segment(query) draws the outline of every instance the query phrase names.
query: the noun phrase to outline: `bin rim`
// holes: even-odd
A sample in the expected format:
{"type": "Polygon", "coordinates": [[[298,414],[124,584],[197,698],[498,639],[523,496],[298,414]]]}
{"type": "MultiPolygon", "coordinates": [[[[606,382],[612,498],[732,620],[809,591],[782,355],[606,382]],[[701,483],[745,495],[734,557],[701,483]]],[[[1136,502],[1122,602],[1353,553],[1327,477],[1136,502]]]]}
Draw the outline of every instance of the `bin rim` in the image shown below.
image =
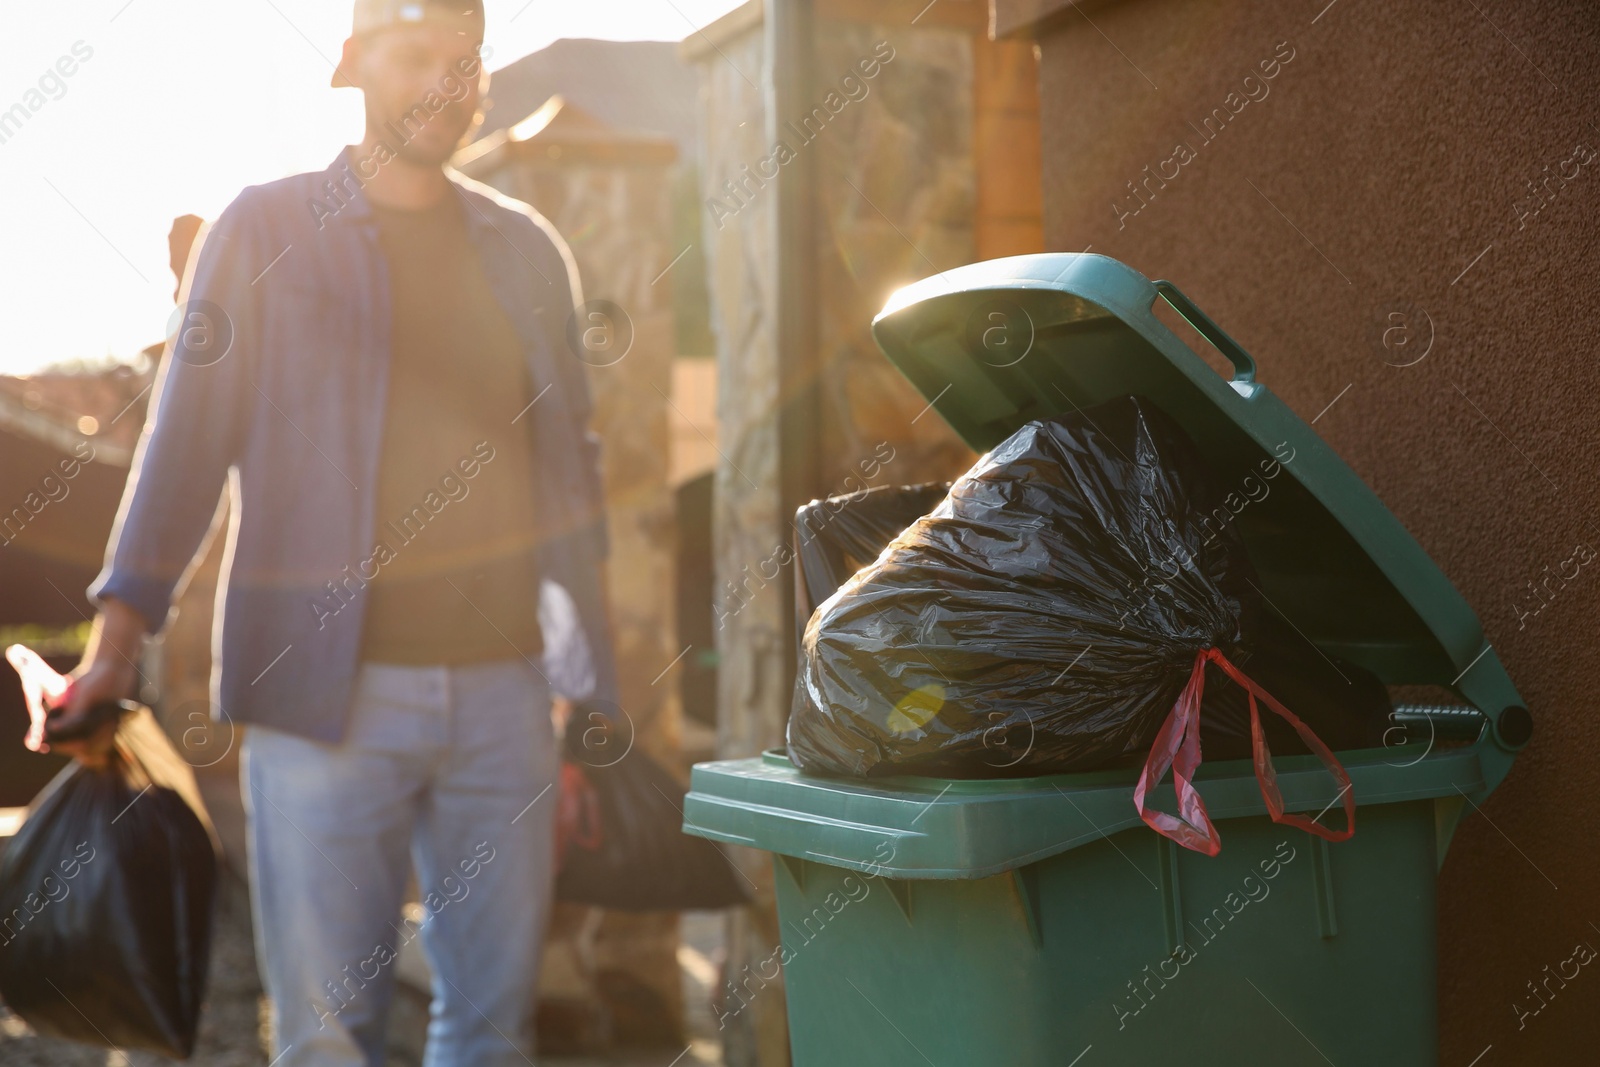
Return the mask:
{"type": "MultiPolygon", "coordinates": [[[[801,774],[778,748],[758,757],[696,763],[684,807],[686,833],[873,875],[899,879],[974,879],[1005,873],[1133,828],[1158,848],[1171,844],[1145,828],[1131,800],[1137,768],[1023,779],[950,780],[907,776],[862,781],[801,774]]],[[[1478,745],[1431,750],[1420,758],[1402,748],[1340,752],[1356,797],[1358,833],[1361,813],[1386,804],[1435,799],[1451,812],[1484,789],[1486,782],[1478,745]]],[[[1202,764],[1195,783],[1215,820],[1266,816],[1266,808],[1248,759],[1202,764]]],[[[1287,811],[1324,812],[1331,826],[1341,819],[1338,790],[1315,757],[1296,755],[1274,760],[1287,811]]],[[[1154,793],[1156,805],[1172,811],[1176,804],[1168,783],[1154,793]]]]}

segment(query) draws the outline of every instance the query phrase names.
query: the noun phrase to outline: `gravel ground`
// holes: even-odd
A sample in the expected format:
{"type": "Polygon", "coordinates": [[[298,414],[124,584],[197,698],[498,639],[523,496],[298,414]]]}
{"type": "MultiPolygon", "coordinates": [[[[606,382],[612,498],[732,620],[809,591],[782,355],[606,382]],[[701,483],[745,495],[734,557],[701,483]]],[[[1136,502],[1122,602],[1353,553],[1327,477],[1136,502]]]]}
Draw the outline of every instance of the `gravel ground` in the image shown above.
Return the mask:
{"type": "MultiPolygon", "coordinates": [[[[209,991],[195,1054],[187,1063],[193,1067],[266,1067],[268,1001],[262,991],[255,960],[247,889],[238,878],[225,874],[215,922],[209,991]]],[[[151,1053],[114,1051],[39,1037],[0,1004],[0,1067],[170,1067],[179,1061],[151,1053]]],[[[721,1062],[719,1046],[704,1035],[711,1025],[708,1014],[700,1011],[690,1024],[696,1043],[681,1053],[638,1053],[592,1059],[540,1059],[548,1067],[717,1067],[721,1062]]],[[[426,997],[401,985],[391,1009],[388,1067],[419,1067],[427,1012],[426,997]]]]}

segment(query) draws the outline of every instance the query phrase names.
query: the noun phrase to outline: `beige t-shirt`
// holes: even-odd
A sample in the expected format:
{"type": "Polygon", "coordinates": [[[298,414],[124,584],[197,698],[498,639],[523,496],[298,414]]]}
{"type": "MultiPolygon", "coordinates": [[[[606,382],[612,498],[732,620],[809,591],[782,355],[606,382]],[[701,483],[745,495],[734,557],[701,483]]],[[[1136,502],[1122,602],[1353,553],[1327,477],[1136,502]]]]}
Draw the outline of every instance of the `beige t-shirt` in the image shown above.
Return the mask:
{"type": "Polygon", "coordinates": [[[392,312],[391,360],[373,537],[389,547],[368,587],[361,657],[367,660],[413,664],[454,664],[539,654],[542,644],[537,615],[540,580],[534,530],[531,386],[523,348],[507,315],[493,294],[479,258],[470,242],[458,198],[448,191],[438,204],[417,211],[374,206],[389,271],[392,312]]]}

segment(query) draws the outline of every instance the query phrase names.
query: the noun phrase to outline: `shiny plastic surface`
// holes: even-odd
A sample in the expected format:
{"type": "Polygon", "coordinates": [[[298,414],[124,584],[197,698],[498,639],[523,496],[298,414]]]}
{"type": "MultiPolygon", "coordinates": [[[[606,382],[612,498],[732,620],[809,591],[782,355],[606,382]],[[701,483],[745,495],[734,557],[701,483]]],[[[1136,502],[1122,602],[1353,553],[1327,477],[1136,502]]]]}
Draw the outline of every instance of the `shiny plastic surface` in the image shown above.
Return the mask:
{"type": "Polygon", "coordinates": [[[1484,714],[1492,726],[1478,743],[1485,785],[1469,798],[1480,803],[1504,777],[1530,734],[1526,709],[1473,613],[1435,563],[1373,492],[1260,378],[1268,375],[1241,347],[1169,282],[1150,280],[1128,265],[1099,254],[1050,253],[997,259],[945,271],[896,292],[873,323],[874,336],[887,356],[973,449],[989,449],[1029,420],[1084,408],[1130,392],[1148,397],[1179,422],[1226,484],[1232,521],[1249,547],[1265,596],[1326,655],[1360,664],[1388,684],[1447,685],[1484,714]],[[1234,365],[1232,377],[1222,377],[1154,313],[1163,301],[1185,318],[1234,365]],[[1280,459],[1286,476],[1264,484],[1256,472],[1269,460],[1280,459]],[[1502,730],[1499,720],[1509,708],[1514,729],[1502,730]]]}
{"type": "Polygon", "coordinates": [[[166,742],[146,711],[119,727],[117,755],[102,769],[73,763],[43,792],[0,863],[0,992],[8,1007],[40,1034],[107,1047],[146,1049],[185,1059],[194,1047],[207,971],[217,859],[206,827],[177,789],[159,781],[165,755],[150,748],[166,742]]]}
{"type": "MultiPolygon", "coordinates": [[[[1265,608],[1242,542],[1232,528],[1210,522],[1219,495],[1209,471],[1176,423],[1148,401],[1124,397],[1089,411],[1031,423],[979,460],[933,511],[900,533],[885,551],[822,603],[806,626],[788,741],[790,758],[802,769],[850,775],[921,774],[958,778],[1015,776],[1095,769],[1143,755],[1188,679],[1198,653],[1211,647],[1288,685],[1294,707],[1337,748],[1376,743],[1387,706],[1380,683],[1348,663],[1343,673],[1265,608]]],[[[927,491],[914,488],[905,499],[879,492],[842,499],[830,522],[859,558],[870,553],[869,533],[892,524],[927,491]]],[[[1249,753],[1249,704],[1219,677],[1213,686],[1206,746],[1223,759],[1249,753]]],[[[838,575],[815,571],[829,559],[820,549],[802,560],[806,587],[817,593],[838,575]]],[[[1292,729],[1273,734],[1295,753],[1292,729]]]]}
{"type": "Polygon", "coordinates": [[[682,831],[684,787],[664,768],[641,751],[632,750],[605,767],[587,761],[595,757],[573,741],[575,730],[568,734],[568,758],[563,764],[558,801],[559,864],[555,894],[558,900],[627,911],[720,909],[749,903],[743,880],[715,843],[682,831]]]}

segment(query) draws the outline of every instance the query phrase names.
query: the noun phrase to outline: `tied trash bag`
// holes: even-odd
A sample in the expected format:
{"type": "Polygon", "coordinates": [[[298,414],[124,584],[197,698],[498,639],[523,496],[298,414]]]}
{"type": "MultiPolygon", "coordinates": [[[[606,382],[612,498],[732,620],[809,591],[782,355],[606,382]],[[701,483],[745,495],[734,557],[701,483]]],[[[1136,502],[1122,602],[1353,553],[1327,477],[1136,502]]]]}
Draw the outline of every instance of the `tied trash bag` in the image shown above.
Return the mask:
{"type": "MultiPolygon", "coordinates": [[[[182,1059],[193,1052],[206,978],[216,874],[215,850],[209,828],[191,805],[199,805],[191,774],[147,710],[142,708],[119,722],[111,757],[103,768],[71,763],[38,796],[0,863],[0,998],[39,1034],[98,1045],[151,1050],[182,1059]]],[[[31,678],[29,694],[55,692],[54,706],[64,701],[68,684],[28,651],[14,645],[7,657],[31,678]],[[55,681],[36,681],[41,670],[55,681]]],[[[42,707],[34,705],[36,723],[44,717],[42,707]]]]}
{"type": "MultiPolygon", "coordinates": [[[[1241,667],[1297,711],[1298,716],[1334,750],[1381,746],[1392,708],[1386,688],[1372,672],[1345,660],[1326,656],[1275,612],[1258,613],[1248,649],[1240,656],[1241,667]]],[[[798,560],[797,633],[802,639],[811,616],[851,575],[874,561],[896,536],[943,501],[951,485],[946,481],[900,487],[884,486],[810,502],[796,510],[796,556],[798,560]]],[[[1247,691],[1238,686],[1218,685],[1208,688],[1202,697],[1201,744],[1205,757],[1216,760],[1251,759],[1252,729],[1247,691]]],[[[1261,721],[1270,750],[1280,755],[1308,754],[1310,750],[1286,721],[1274,716],[1261,721]]],[[[981,771],[986,775],[1004,775],[1006,757],[997,753],[981,771]]],[[[992,748],[1001,748],[1005,730],[985,738],[992,748]]]]}
{"type": "MultiPolygon", "coordinates": [[[[962,778],[1049,774],[1102,768],[1147,755],[1134,800],[1147,824],[1184,845],[1213,855],[1221,847],[1191,778],[1199,763],[1206,669],[1213,664],[1243,692],[1220,722],[1222,738],[1247,736],[1264,798],[1275,819],[1339,841],[1352,833],[1354,806],[1347,775],[1317,733],[1240,668],[1285,643],[1271,623],[1242,542],[1231,526],[1219,532],[1202,522],[1221,502],[1198,452],[1175,423],[1147,400],[1128,396],[1093,409],[1029,424],[977,461],[933,511],[900,533],[878,557],[821,604],[806,626],[788,735],[789,756],[802,770],[865,777],[903,773],[962,778]],[[1333,774],[1347,816],[1338,832],[1282,810],[1260,708],[1264,704],[1333,774]],[[1181,819],[1149,807],[1145,797],[1171,766],[1181,819]]],[[[1380,719],[1369,685],[1350,695],[1359,722],[1380,719]]],[[[1330,722],[1342,719],[1341,697],[1334,695],[1330,722]]]]}
{"type": "Polygon", "coordinates": [[[636,749],[605,766],[592,765],[582,747],[583,721],[602,721],[579,704],[568,727],[557,814],[558,868],[555,897],[564,901],[627,911],[720,909],[749,903],[750,897],[732,863],[714,842],[682,833],[684,788],[667,770],[636,749]]]}

